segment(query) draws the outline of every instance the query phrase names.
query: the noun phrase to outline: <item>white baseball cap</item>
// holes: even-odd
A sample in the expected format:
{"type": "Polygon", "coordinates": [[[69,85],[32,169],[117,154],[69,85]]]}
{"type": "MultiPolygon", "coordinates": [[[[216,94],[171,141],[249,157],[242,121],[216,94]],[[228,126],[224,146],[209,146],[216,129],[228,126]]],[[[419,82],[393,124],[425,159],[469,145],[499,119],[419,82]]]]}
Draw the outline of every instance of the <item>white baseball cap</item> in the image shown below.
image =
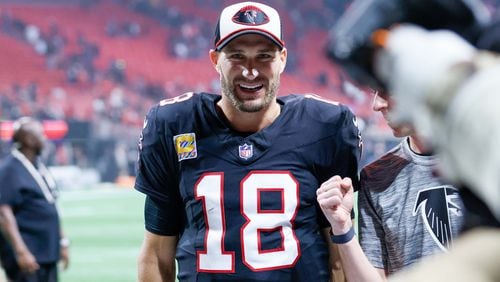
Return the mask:
{"type": "Polygon", "coordinates": [[[228,6],[222,10],[215,31],[215,48],[218,52],[232,40],[241,35],[252,33],[253,34],[259,34],[265,36],[276,44],[282,49],[286,45],[282,38],[282,29],[280,17],[277,11],[273,8],[264,4],[253,2],[242,2],[228,6]]]}

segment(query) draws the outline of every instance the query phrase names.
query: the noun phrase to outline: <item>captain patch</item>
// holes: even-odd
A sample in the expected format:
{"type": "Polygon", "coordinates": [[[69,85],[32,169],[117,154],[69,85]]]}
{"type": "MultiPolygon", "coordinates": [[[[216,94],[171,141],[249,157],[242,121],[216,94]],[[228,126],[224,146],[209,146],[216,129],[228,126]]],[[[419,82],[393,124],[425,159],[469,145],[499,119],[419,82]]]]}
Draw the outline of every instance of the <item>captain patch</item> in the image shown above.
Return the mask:
{"type": "Polygon", "coordinates": [[[197,157],[197,153],[196,140],[195,133],[184,133],[186,134],[182,134],[174,136],[173,139],[175,146],[176,152],[177,150],[178,160],[180,161],[188,159],[192,159],[197,157]]]}

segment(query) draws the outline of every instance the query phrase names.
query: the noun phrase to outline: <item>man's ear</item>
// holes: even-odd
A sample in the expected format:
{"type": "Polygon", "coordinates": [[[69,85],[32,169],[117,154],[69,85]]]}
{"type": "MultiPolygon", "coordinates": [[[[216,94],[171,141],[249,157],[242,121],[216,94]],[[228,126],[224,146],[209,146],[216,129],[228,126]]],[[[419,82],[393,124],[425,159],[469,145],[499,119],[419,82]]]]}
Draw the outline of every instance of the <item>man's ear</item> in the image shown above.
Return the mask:
{"type": "Polygon", "coordinates": [[[287,60],[287,50],[288,49],[284,48],[280,51],[280,59],[282,63],[281,64],[280,74],[282,74],[285,69],[287,60]]]}
{"type": "Polygon", "coordinates": [[[213,49],[212,48],[209,52],[209,56],[212,63],[217,72],[220,73],[220,68],[218,66],[218,60],[220,53],[221,52],[216,51],[213,49]]]}

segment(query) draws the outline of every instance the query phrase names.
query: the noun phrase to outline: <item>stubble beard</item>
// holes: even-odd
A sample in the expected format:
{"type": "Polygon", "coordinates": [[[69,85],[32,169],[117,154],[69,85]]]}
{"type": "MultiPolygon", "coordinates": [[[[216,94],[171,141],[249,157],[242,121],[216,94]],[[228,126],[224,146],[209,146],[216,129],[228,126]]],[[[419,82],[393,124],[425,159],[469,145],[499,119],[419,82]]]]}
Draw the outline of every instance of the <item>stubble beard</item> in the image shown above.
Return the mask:
{"type": "Polygon", "coordinates": [[[272,103],[276,96],[280,83],[279,75],[275,81],[270,83],[269,87],[266,91],[262,102],[257,104],[253,103],[247,103],[236,96],[236,86],[231,82],[230,82],[221,75],[221,86],[222,94],[228,98],[233,106],[238,110],[242,112],[251,113],[258,112],[268,107],[272,103]]]}

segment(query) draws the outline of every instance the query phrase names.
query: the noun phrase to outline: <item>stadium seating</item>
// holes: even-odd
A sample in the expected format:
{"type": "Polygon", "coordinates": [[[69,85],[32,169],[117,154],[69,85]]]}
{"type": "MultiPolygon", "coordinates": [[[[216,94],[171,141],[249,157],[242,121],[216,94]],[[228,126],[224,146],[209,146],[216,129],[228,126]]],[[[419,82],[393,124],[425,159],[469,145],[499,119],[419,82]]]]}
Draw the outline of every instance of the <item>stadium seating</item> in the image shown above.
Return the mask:
{"type": "MultiPolygon", "coordinates": [[[[113,60],[120,59],[126,63],[126,76],[131,79],[139,77],[160,84],[173,81],[186,87],[204,88],[208,90],[211,82],[217,77],[206,57],[191,59],[179,59],[172,57],[167,50],[167,40],[174,40],[172,28],[160,25],[153,19],[133,11],[112,1],[101,1],[90,7],[81,7],[75,4],[69,5],[60,4],[44,5],[13,4],[3,5],[3,10],[8,10],[11,14],[27,23],[38,26],[43,33],[47,33],[52,23],[56,23],[67,42],[64,52],[68,56],[80,50],[77,41],[79,34],[83,34],[87,40],[98,45],[99,53],[95,61],[95,67],[104,72],[113,60]],[[108,37],[105,32],[105,27],[109,20],[122,21],[133,21],[140,24],[142,32],[138,37],[108,37]]],[[[325,40],[325,31],[306,33],[294,52],[307,50],[307,54],[302,55],[298,66],[293,73],[287,73],[283,78],[281,89],[283,93],[313,92],[343,102],[349,102],[343,95],[336,92],[339,81],[337,70],[326,61],[323,55],[322,44],[325,40]],[[329,87],[317,86],[316,79],[322,72],[327,74],[329,87]]],[[[76,86],[67,86],[62,70],[48,71],[43,67],[44,61],[42,57],[29,50],[29,46],[0,35],[0,40],[5,41],[6,52],[3,59],[14,66],[18,66],[23,72],[13,72],[11,76],[2,75],[3,83],[14,81],[21,83],[36,79],[39,84],[41,92],[48,93],[50,86],[65,86],[68,93],[82,91],[76,86]],[[23,50],[23,57],[9,55],[9,52],[20,52],[23,50]]],[[[177,9],[187,15],[193,15],[213,22],[217,16],[217,9],[200,9],[195,0],[177,2],[177,9]]],[[[286,36],[293,37],[293,23],[287,22],[291,29],[286,36]]],[[[287,16],[284,21],[289,21],[287,16]]]]}

